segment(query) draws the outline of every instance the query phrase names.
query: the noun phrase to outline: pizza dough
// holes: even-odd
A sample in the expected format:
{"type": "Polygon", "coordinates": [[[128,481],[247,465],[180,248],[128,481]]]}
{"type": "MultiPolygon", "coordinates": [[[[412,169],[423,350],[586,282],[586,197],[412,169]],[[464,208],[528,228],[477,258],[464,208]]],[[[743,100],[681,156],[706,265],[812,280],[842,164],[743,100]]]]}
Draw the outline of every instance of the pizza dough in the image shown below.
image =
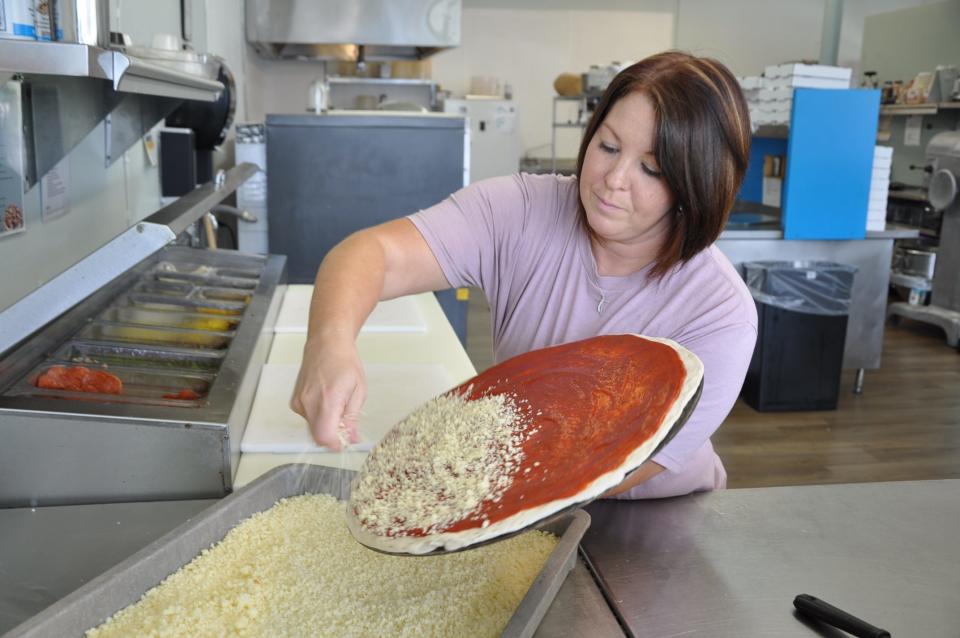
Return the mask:
{"type": "Polygon", "coordinates": [[[390,553],[424,554],[436,551],[452,551],[515,534],[558,513],[589,502],[616,485],[651,456],[679,428],[695,407],[702,385],[703,365],[695,355],[671,340],[634,335],[606,335],[525,353],[495,366],[421,407],[390,431],[370,455],[356,481],[347,511],[347,524],[356,539],[368,547],[390,553]]]}

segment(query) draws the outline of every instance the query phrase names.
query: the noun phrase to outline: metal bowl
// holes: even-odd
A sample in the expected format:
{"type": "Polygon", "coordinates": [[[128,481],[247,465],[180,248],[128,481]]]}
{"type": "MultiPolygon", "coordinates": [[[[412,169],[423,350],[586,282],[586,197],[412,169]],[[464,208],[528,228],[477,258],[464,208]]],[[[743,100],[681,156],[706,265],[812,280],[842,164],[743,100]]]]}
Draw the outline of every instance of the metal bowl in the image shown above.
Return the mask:
{"type": "Polygon", "coordinates": [[[934,273],[937,253],[935,248],[910,248],[904,247],[898,249],[898,258],[897,269],[905,274],[923,277],[932,280],[934,273]]]}

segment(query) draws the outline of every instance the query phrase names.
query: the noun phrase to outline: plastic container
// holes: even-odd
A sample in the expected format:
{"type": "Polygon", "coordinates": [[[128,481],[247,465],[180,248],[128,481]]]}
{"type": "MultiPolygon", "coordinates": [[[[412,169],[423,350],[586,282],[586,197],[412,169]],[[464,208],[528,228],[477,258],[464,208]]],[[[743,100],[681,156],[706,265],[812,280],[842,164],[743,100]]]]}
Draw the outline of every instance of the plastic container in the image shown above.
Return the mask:
{"type": "Polygon", "coordinates": [[[911,305],[928,305],[932,288],[932,280],[923,276],[906,274],[907,273],[894,271],[890,276],[890,284],[901,297],[911,305]]]}
{"type": "Polygon", "coordinates": [[[837,405],[851,293],[856,267],[828,262],[749,262],[744,264],[745,278],[757,305],[758,315],[758,338],[741,395],[749,405],[760,411],[818,410],[835,409],[837,405]]]}

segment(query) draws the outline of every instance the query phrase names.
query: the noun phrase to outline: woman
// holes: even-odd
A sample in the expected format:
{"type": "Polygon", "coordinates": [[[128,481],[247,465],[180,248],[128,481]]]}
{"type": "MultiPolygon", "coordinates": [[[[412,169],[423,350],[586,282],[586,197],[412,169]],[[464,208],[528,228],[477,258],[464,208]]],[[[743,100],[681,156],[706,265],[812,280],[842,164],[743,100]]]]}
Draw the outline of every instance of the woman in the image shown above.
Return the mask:
{"type": "Polygon", "coordinates": [[[427,210],[351,235],[327,255],[318,271],[307,344],[291,407],[307,419],[316,442],[339,450],[338,427],[345,427],[353,441],[366,386],[354,339],[378,300],[455,286],[482,287],[491,306],[496,361],[527,351],[602,334],[634,333],[673,339],[697,354],[705,365],[705,385],[697,409],[673,440],[607,496],[630,498],[662,497],[725,487],[726,474],[708,439],[729,412],[740,390],[756,339],[756,311],[748,291],[734,268],[713,244],[725,224],[748,162],[750,131],[745,101],[732,73],[717,61],[672,51],[652,56],[622,71],[607,88],[583,137],[576,177],[516,175],[477,182],[427,210]]]}

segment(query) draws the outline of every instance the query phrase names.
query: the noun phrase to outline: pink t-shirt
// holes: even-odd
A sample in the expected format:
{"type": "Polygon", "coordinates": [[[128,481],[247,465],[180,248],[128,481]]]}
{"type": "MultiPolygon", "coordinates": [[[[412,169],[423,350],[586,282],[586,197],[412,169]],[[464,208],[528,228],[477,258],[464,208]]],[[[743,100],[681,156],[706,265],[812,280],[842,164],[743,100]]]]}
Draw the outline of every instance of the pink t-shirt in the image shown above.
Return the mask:
{"type": "Polygon", "coordinates": [[[491,308],[495,361],[501,361],[530,350],[604,334],[632,333],[673,339],[695,353],[704,363],[704,390],[695,412],[670,443],[652,458],[667,470],[624,494],[623,498],[656,498],[725,487],[726,473],[709,440],[731,409],[743,383],[756,338],[757,317],[754,301],[736,270],[714,245],[657,279],[648,279],[648,268],[624,277],[599,276],[589,239],[577,218],[578,192],[575,177],[521,174],[485,180],[463,189],[437,205],[409,216],[431,249],[449,283],[454,287],[473,286],[483,289],[491,308]]]}

